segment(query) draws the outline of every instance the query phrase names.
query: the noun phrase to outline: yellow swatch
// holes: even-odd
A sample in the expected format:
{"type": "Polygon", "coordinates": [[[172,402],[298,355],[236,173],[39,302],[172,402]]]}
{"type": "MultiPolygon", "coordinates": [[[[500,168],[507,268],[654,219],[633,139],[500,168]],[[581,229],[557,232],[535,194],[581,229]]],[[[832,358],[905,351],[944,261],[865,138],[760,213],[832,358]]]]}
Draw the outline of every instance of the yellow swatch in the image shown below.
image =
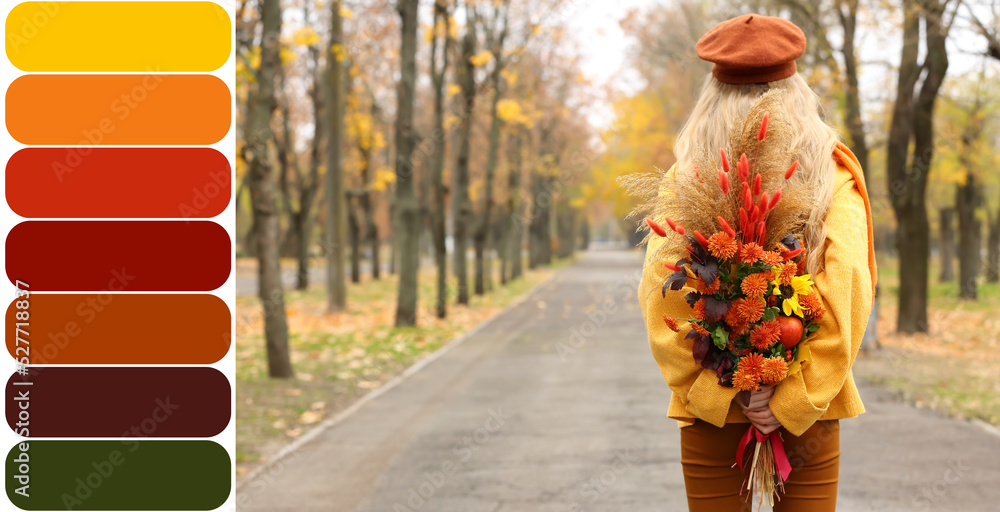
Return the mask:
{"type": "Polygon", "coordinates": [[[115,71],[128,72],[210,72],[224,65],[231,53],[231,20],[225,9],[212,2],[93,2],[23,2],[12,9],[5,22],[5,48],[9,61],[22,71],[33,72],[115,71]]]}

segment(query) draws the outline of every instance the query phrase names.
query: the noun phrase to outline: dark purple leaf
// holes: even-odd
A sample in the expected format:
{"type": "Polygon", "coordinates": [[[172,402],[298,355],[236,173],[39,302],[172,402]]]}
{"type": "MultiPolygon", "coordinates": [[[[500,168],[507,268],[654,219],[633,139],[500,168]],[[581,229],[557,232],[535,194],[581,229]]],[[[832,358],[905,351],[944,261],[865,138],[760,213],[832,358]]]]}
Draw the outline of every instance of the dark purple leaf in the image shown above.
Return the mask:
{"type": "Polygon", "coordinates": [[[707,286],[710,286],[714,281],[718,272],[718,263],[713,257],[703,263],[694,262],[691,265],[692,270],[701,278],[707,286]]]}
{"type": "Polygon", "coordinates": [[[681,271],[675,272],[668,278],[664,284],[661,292],[664,298],[668,288],[672,290],[679,290],[683,287],[687,280],[687,275],[682,269],[681,271]]]}
{"type": "Polygon", "coordinates": [[[701,298],[701,294],[698,292],[690,292],[685,295],[685,299],[689,306],[693,308],[695,303],[701,298]]]}
{"type": "Polygon", "coordinates": [[[717,322],[727,313],[730,307],[729,301],[716,299],[710,296],[705,298],[705,313],[706,317],[705,320],[709,322],[717,322]]]}
{"type": "Polygon", "coordinates": [[[714,347],[709,337],[701,335],[692,330],[691,333],[695,334],[692,352],[696,363],[705,367],[706,360],[711,360],[707,356],[709,355],[710,349],[714,347]]]}
{"type": "Polygon", "coordinates": [[[716,371],[719,380],[719,384],[728,387],[732,387],[732,363],[729,357],[725,355],[725,353],[720,352],[722,359],[716,371]]]}

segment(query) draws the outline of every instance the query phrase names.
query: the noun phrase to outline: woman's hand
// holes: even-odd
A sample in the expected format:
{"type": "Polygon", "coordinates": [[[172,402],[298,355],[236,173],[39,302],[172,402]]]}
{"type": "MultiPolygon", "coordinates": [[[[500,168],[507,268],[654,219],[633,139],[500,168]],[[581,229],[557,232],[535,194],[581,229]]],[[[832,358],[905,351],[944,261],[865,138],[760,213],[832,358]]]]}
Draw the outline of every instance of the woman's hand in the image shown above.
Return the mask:
{"type": "Polygon", "coordinates": [[[750,421],[762,434],[766,435],[781,427],[780,423],[770,410],[769,405],[769,401],[774,391],[774,385],[761,386],[761,388],[751,393],[742,392],[736,396],[736,400],[742,409],[745,415],[750,421]]]}

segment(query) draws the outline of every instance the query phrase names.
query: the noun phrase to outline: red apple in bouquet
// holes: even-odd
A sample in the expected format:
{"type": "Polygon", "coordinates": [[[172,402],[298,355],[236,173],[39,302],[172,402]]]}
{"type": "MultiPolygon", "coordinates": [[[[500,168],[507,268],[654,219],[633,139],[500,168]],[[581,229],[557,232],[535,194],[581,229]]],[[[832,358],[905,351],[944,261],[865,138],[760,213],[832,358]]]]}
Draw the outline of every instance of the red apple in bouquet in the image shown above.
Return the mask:
{"type": "Polygon", "coordinates": [[[778,316],[780,335],[779,341],[783,344],[786,349],[790,349],[799,343],[803,335],[804,327],[801,319],[793,316],[778,316]]]}

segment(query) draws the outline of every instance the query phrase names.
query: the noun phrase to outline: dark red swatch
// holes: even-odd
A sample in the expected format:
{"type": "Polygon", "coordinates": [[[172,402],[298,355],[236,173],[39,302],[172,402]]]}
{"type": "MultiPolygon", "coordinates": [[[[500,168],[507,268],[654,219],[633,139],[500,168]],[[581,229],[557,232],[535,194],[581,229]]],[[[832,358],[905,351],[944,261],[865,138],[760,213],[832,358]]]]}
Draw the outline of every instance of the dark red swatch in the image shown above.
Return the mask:
{"type": "Polygon", "coordinates": [[[208,148],[81,148],[25,148],[12,155],[6,166],[6,199],[12,210],[22,217],[49,218],[207,218],[220,214],[231,201],[231,170],[228,160],[221,152],[208,148]]]}
{"type": "Polygon", "coordinates": [[[226,376],[211,367],[31,367],[26,375],[13,374],[10,378],[5,389],[6,421],[15,432],[25,437],[212,437],[222,432],[230,422],[232,389],[226,376]],[[26,410],[27,422],[18,418],[26,410]]]}
{"type": "Polygon", "coordinates": [[[30,291],[209,291],[218,288],[226,282],[231,270],[231,247],[229,235],[221,225],[208,221],[27,221],[14,226],[8,234],[6,242],[6,272],[11,283],[24,282],[30,291]]]}

